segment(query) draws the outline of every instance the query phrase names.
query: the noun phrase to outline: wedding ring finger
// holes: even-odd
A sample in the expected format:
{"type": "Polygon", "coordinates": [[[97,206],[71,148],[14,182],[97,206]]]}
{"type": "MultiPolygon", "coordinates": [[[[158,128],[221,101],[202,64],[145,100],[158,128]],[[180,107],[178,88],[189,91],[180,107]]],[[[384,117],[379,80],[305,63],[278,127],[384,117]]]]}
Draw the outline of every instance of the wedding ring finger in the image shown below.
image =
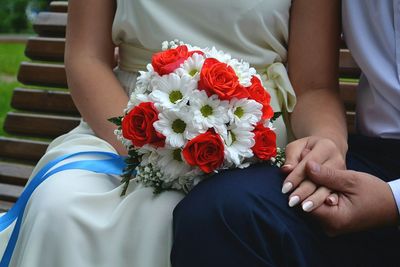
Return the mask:
{"type": "Polygon", "coordinates": [[[307,180],[304,180],[292,193],[289,198],[289,205],[290,207],[294,207],[295,206],[314,193],[316,189],[317,188],[315,184],[307,180]]]}

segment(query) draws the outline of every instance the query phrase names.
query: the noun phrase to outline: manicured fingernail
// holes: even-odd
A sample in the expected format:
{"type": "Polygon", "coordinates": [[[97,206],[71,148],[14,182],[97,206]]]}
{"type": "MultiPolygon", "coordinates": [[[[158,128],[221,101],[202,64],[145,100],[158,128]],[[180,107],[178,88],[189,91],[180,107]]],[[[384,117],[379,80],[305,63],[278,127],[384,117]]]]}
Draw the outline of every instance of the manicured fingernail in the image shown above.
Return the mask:
{"type": "Polygon", "coordinates": [[[293,184],[290,182],[288,182],[284,184],[282,188],[282,193],[285,194],[289,192],[293,187],[293,184]]]}
{"type": "Polygon", "coordinates": [[[310,169],[313,173],[319,173],[320,171],[320,165],[314,162],[311,162],[309,163],[310,169]]]}
{"type": "Polygon", "coordinates": [[[305,201],[307,202],[303,203],[302,208],[304,211],[309,212],[312,210],[314,205],[312,201],[305,201]]]}
{"type": "Polygon", "coordinates": [[[290,207],[294,207],[296,205],[300,202],[300,198],[298,196],[294,196],[290,198],[289,201],[289,205],[290,207]]]}
{"type": "Polygon", "coordinates": [[[290,168],[293,166],[290,164],[286,164],[281,167],[283,168],[290,168]]]}
{"type": "Polygon", "coordinates": [[[327,198],[329,204],[332,205],[336,205],[337,203],[337,201],[335,197],[331,196],[329,196],[328,199],[327,198]]]}

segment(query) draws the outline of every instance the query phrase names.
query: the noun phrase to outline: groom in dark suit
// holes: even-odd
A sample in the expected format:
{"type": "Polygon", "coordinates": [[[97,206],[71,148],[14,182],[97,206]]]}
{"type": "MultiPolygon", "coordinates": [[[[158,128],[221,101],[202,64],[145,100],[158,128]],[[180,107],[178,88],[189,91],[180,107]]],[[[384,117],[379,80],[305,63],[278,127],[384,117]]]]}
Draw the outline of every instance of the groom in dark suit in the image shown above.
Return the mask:
{"type": "Polygon", "coordinates": [[[219,266],[239,267],[272,266],[400,266],[398,255],[400,248],[400,233],[398,229],[400,200],[400,0],[342,0],[344,32],[347,44],[363,73],[360,80],[357,108],[357,126],[359,134],[349,137],[349,148],[347,156],[347,170],[336,170],[309,160],[306,165],[307,179],[320,186],[324,186],[337,192],[337,205],[327,203],[306,212],[298,208],[288,208],[288,198],[279,191],[285,178],[277,169],[267,169],[256,166],[243,170],[242,174],[247,180],[229,177],[229,171],[222,174],[214,181],[205,181],[177,206],[174,213],[174,244],[171,258],[174,267],[219,266]]]}

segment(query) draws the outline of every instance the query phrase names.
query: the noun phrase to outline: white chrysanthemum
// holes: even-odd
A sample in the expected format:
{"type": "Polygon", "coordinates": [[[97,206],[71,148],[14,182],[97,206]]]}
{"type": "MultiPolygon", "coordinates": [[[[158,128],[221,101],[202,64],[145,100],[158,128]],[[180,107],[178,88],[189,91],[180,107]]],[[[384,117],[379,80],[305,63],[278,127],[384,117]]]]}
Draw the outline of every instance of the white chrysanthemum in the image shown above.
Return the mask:
{"type": "Polygon", "coordinates": [[[147,94],[140,94],[132,93],[128,102],[127,106],[124,111],[124,113],[128,113],[136,106],[143,102],[151,102],[147,94]]]}
{"type": "Polygon", "coordinates": [[[206,58],[214,58],[223,63],[229,64],[227,63],[229,63],[231,59],[231,55],[222,51],[217,50],[215,47],[210,48],[212,49],[205,49],[205,52],[206,58]]]}
{"type": "Polygon", "coordinates": [[[179,148],[174,149],[172,148],[158,148],[157,151],[159,155],[159,159],[156,165],[162,170],[163,174],[162,180],[169,183],[176,179],[185,175],[191,171],[192,167],[186,163],[184,161],[182,157],[182,150],[179,148]]]}
{"type": "Polygon", "coordinates": [[[166,137],[166,144],[172,147],[176,147],[178,148],[183,147],[187,140],[190,139],[199,134],[198,129],[195,128],[191,120],[191,117],[188,109],[182,108],[179,112],[172,110],[165,110],[159,114],[159,120],[153,124],[155,129],[166,137]]]}
{"type": "Polygon", "coordinates": [[[244,61],[240,61],[236,59],[231,59],[227,64],[233,68],[235,72],[239,79],[239,82],[242,86],[246,87],[251,86],[251,80],[252,76],[256,74],[256,70],[254,68],[250,67],[249,63],[244,61]]]}
{"type": "Polygon", "coordinates": [[[193,115],[193,123],[201,128],[204,132],[208,130],[208,128],[214,128],[219,134],[226,133],[226,128],[225,124],[229,122],[228,112],[229,108],[229,104],[228,101],[223,101],[219,100],[217,95],[213,95],[210,97],[208,97],[205,91],[195,90],[190,101],[190,108],[193,115]]]}
{"type": "Polygon", "coordinates": [[[144,146],[138,149],[137,150],[138,154],[142,155],[141,156],[141,160],[140,165],[143,166],[151,165],[156,166],[157,163],[159,159],[159,154],[157,153],[157,149],[153,147],[148,145],[144,145],[144,146]]]}
{"type": "Polygon", "coordinates": [[[182,177],[177,178],[179,179],[174,180],[172,184],[171,183],[171,188],[178,190],[182,190],[183,192],[188,193],[194,186],[194,176],[184,176],[182,177]]]}
{"type": "Polygon", "coordinates": [[[253,100],[243,99],[239,99],[235,98],[230,101],[230,107],[228,114],[231,123],[240,124],[247,124],[256,125],[261,119],[262,115],[262,111],[263,105],[253,100]]]}
{"type": "Polygon", "coordinates": [[[134,93],[138,94],[142,94],[147,93],[152,91],[152,86],[150,82],[155,78],[160,76],[159,75],[158,73],[154,71],[152,64],[147,64],[146,69],[147,67],[147,71],[139,71],[139,75],[137,78],[136,85],[134,91],[134,93]]]}
{"type": "Polygon", "coordinates": [[[151,100],[153,100],[157,108],[161,107],[163,109],[178,109],[183,106],[187,103],[193,91],[197,86],[197,82],[190,77],[185,75],[181,77],[174,73],[163,76],[159,78],[152,81],[153,91],[149,96],[151,100]]]}
{"type": "Polygon", "coordinates": [[[225,145],[225,159],[229,164],[233,163],[235,166],[239,166],[245,158],[253,157],[253,153],[251,148],[254,146],[255,142],[254,137],[254,133],[251,131],[255,128],[248,124],[241,124],[237,125],[233,124],[228,127],[227,135],[222,135],[225,145]]]}
{"type": "Polygon", "coordinates": [[[195,53],[185,61],[175,72],[181,77],[186,75],[192,77],[192,79],[196,80],[196,82],[199,80],[200,72],[204,62],[205,58],[201,54],[195,53]]]}

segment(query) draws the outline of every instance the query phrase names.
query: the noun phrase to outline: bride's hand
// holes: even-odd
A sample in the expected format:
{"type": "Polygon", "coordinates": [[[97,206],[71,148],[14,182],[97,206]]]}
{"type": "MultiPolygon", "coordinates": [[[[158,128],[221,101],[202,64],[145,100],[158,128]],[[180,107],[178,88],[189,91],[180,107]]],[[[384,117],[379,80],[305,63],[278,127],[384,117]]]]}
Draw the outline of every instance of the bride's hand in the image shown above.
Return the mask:
{"type": "Polygon", "coordinates": [[[329,205],[336,205],[338,197],[329,189],[325,187],[319,187],[309,180],[307,179],[305,171],[306,162],[310,160],[315,161],[322,165],[337,169],[345,169],[345,163],[344,156],[336,145],[331,139],[315,136],[311,136],[291,142],[286,148],[286,159],[285,164],[282,169],[288,176],[283,183],[282,192],[285,193],[292,192],[289,197],[289,206],[293,207],[302,202],[302,209],[308,212],[320,206],[325,202],[329,205]]]}

